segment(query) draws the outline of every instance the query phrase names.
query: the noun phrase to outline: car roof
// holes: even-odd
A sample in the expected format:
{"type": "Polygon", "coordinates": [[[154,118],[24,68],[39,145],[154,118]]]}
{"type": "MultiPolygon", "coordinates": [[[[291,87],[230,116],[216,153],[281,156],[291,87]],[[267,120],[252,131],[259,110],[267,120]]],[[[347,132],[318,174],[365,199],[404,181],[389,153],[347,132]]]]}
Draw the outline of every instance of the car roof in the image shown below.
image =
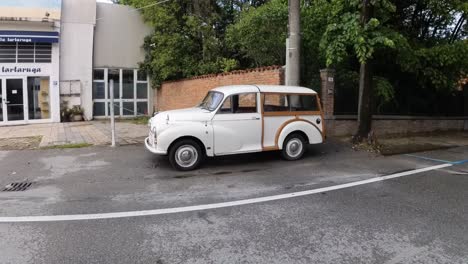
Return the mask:
{"type": "Polygon", "coordinates": [[[227,95],[242,93],[262,92],[267,93],[289,93],[312,94],[316,94],[316,92],[310,88],[295,86],[271,85],[232,85],[228,86],[220,86],[211,90],[221,92],[227,95]]]}

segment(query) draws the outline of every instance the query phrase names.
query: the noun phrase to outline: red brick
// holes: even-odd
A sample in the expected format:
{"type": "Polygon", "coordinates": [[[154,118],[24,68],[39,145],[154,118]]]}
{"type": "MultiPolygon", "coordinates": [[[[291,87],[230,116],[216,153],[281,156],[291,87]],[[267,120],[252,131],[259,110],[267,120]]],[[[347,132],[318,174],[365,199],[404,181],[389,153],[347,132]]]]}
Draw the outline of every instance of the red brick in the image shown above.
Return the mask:
{"type": "Polygon", "coordinates": [[[209,90],[220,86],[231,85],[254,84],[280,85],[284,83],[283,80],[284,74],[281,66],[270,66],[260,68],[229,72],[230,73],[213,74],[198,76],[181,80],[164,82],[155,94],[155,108],[159,111],[191,107],[197,105],[204,97],[209,90]]]}

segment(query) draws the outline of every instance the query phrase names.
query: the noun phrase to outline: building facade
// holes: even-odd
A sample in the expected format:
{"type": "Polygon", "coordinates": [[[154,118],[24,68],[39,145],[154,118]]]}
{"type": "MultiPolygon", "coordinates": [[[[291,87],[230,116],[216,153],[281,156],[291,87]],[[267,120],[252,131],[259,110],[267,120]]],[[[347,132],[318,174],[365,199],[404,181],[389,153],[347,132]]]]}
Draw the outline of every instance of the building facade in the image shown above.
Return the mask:
{"type": "Polygon", "coordinates": [[[94,0],[57,0],[43,1],[27,0],[18,2],[14,0],[3,0],[0,4],[0,126],[35,123],[60,122],[62,109],[79,106],[83,109],[85,120],[109,116],[109,82],[114,81],[115,115],[125,117],[150,114],[152,107],[152,90],[147,76],[138,69],[138,63],[144,59],[144,52],[142,48],[144,37],[150,33],[150,29],[142,20],[139,13],[126,6],[102,3],[98,3],[94,0]]]}

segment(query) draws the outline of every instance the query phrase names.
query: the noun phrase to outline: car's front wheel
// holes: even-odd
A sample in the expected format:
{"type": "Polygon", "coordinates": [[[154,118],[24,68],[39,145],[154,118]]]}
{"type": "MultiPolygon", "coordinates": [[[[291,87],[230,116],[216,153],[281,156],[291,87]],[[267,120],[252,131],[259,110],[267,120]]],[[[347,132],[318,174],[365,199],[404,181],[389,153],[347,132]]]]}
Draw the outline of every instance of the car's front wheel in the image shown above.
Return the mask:
{"type": "Polygon", "coordinates": [[[306,149],[306,145],[305,140],[303,136],[297,133],[296,133],[289,135],[285,140],[283,144],[282,155],[283,158],[291,161],[300,159],[303,155],[306,149]]]}
{"type": "Polygon", "coordinates": [[[171,164],[175,169],[183,171],[187,171],[196,169],[200,164],[203,158],[203,153],[200,146],[196,141],[189,139],[184,139],[175,143],[171,148],[169,152],[169,160],[171,164]]]}

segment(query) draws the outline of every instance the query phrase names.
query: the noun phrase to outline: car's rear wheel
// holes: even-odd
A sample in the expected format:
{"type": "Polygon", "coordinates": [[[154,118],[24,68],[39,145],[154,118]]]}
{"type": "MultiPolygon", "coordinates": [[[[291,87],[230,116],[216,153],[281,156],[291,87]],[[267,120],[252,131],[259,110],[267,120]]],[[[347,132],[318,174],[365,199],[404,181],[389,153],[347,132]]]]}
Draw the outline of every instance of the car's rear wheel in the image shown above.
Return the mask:
{"type": "Polygon", "coordinates": [[[184,139],[175,143],[171,148],[169,152],[169,160],[171,164],[175,169],[183,171],[187,171],[196,169],[200,164],[203,158],[203,153],[200,146],[196,141],[189,139],[184,139]]]}
{"type": "Polygon", "coordinates": [[[291,161],[300,159],[303,155],[304,154],[306,149],[306,145],[305,140],[303,136],[297,133],[296,133],[289,135],[285,140],[283,144],[282,155],[283,158],[291,161]]]}

